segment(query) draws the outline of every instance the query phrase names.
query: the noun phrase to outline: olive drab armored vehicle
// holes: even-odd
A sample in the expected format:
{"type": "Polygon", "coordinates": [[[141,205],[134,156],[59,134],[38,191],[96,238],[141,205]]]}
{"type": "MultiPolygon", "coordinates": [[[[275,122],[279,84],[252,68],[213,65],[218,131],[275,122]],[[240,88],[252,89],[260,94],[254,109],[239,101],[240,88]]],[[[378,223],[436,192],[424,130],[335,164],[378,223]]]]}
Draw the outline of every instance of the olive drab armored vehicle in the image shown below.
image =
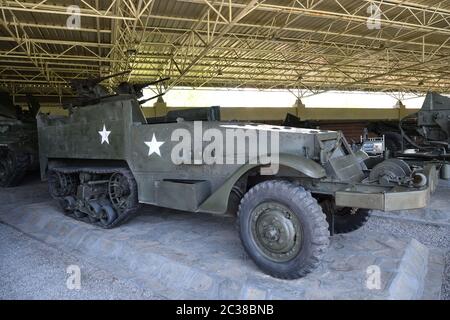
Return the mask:
{"type": "MultiPolygon", "coordinates": [[[[436,183],[436,167],[412,168],[400,161],[389,162],[372,174],[364,164],[364,155],[353,153],[341,132],[326,131],[245,123],[220,121],[219,108],[174,111],[167,116],[148,121],[141,110],[138,91],[144,86],[124,83],[112,93],[88,87],[88,92],[100,92],[71,104],[69,117],[53,117],[38,115],[41,175],[48,180],[51,195],[59,201],[64,212],[74,218],[105,228],[112,228],[132,217],[141,203],[198,213],[226,214],[231,198],[240,199],[237,211],[240,238],[247,253],[261,269],[274,277],[292,279],[304,276],[318,266],[329,244],[330,232],[347,232],[358,228],[367,220],[370,209],[393,210],[426,207],[432,189],[436,183]]],[[[101,78],[89,83],[97,87],[101,78]]]]}
{"type": "Polygon", "coordinates": [[[9,93],[0,93],[0,187],[12,187],[18,185],[28,171],[38,168],[38,146],[36,121],[35,116],[39,109],[39,102],[32,96],[27,94],[28,106],[28,110],[24,111],[18,106],[14,105],[9,93]]]}
{"type": "Polygon", "coordinates": [[[389,150],[391,156],[399,157],[407,159],[438,160],[450,160],[450,98],[442,95],[436,92],[428,92],[422,105],[421,109],[404,117],[400,121],[379,121],[370,123],[368,127],[368,132],[373,133],[379,136],[384,136],[386,150],[389,150]]]}
{"type": "Polygon", "coordinates": [[[450,98],[439,94],[435,92],[428,92],[421,109],[416,113],[407,116],[400,121],[399,129],[401,134],[399,134],[400,140],[400,147],[398,151],[398,156],[412,157],[426,159],[431,159],[450,160],[450,98]],[[403,153],[407,148],[414,149],[414,153],[403,153]]]}

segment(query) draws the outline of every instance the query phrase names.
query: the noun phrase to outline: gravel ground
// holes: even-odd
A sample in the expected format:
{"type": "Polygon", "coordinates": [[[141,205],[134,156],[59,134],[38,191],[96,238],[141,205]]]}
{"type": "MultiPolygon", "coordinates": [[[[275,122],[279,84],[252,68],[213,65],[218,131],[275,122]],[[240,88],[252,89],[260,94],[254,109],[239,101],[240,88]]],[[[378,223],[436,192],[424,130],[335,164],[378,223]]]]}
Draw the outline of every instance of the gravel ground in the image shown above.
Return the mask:
{"type": "Polygon", "coordinates": [[[49,246],[22,233],[0,222],[0,300],[13,299],[162,299],[148,291],[136,287],[132,284],[120,280],[110,273],[92,265],[88,262],[49,246]],[[81,290],[71,290],[67,288],[66,282],[70,275],[66,271],[69,265],[76,265],[80,267],[81,275],[81,290]]]}
{"type": "Polygon", "coordinates": [[[450,229],[449,227],[430,225],[413,222],[381,218],[372,216],[363,228],[380,233],[391,234],[403,238],[409,239],[414,238],[420,242],[430,247],[434,247],[442,249],[446,251],[446,258],[445,277],[442,288],[441,298],[444,300],[450,300],[450,229]]]}
{"type": "Polygon", "coordinates": [[[446,265],[445,270],[446,280],[443,284],[442,289],[442,299],[445,300],[450,300],[450,251],[447,251],[446,258],[446,265]]]}

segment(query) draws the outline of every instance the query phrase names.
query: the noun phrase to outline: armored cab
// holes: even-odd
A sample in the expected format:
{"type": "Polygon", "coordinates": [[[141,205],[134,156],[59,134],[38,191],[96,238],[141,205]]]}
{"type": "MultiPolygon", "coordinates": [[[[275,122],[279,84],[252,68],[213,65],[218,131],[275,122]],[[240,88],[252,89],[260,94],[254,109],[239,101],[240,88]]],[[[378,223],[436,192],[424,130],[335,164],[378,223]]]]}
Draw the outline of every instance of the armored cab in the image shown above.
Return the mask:
{"type": "Polygon", "coordinates": [[[365,165],[363,155],[353,153],[344,136],[339,132],[220,121],[220,108],[187,111],[182,109],[164,117],[147,121],[140,107],[139,95],[121,86],[114,93],[96,97],[90,103],[72,104],[69,117],[38,116],[41,169],[42,178],[48,179],[52,196],[59,201],[65,213],[75,218],[105,228],[114,227],[132,217],[142,203],[197,213],[226,214],[233,198],[239,202],[236,214],[239,224],[239,232],[244,248],[259,267],[272,276],[288,279],[304,276],[318,266],[328,246],[330,233],[351,231],[361,227],[368,217],[370,209],[391,210],[418,208],[426,206],[430,193],[436,182],[436,169],[432,166],[425,168],[412,168],[402,162],[388,163],[371,173],[365,165]]]}
{"type": "Polygon", "coordinates": [[[450,98],[438,94],[433,92],[429,92],[426,97],[423,105],[421,109],[418,113],[417,121],[418,131],[427,142],[439,142],[445,146],[448,151],[450,140],[450,98]]]}
{"type": "Polygon", "coordinates": [[[400,123],[400,129],[404,139],[404,149],[408,146],[412,148],[416,148],[419,156],[421,155],[425,157],[439,159],[449,159],[450,143],[450,98],[446,97],[434,92],[429,92],[426,96],[422,108],[416,113],[405,117],[400,123]],[[407,121],[412,117],[416,121],[412,124],[407,121]],[[411,129],[415,129],[415,135],[410,135],[411,129]],[[419,139],[414,137],[420,137],[419,139]]]}
{"type": "Polygon", "coordinates": [[[441,177],[444,179],[450,179],[450,166],[448,162],[450,158],[450,98],[434,92],[429,92],[426,96],[422,108],[416,113],[407,116],[401,120],[399,126],[400,134],[397,134],[399,148],[393,153],[396,157],[405,161],[410,164],[423,166],[430,163],[434,163],[437,167],[441,169],[441,177]]]}
{"type": "Polygon", "coordinates": [[[450,160],[450,98],[439,94],[435,92],[428,92],[421,109],[417,112],[406,116],[398,123],[393,122],[387,123],[374,123],[370,126],[369,131],[374,132],[385,137],[385,143],[386,149],[390,151],[391,156],[395,156],[410,160],[418,159],[427,160],[450,160]]]}
{"type": "Polygon", "coordinates": [[[19,184],[26,173],[34,169],[38,169],[38,151],[37,130],[35,117],[39,107],[38,101],[30,95],[27,96],[29,106],[27,111],[22,110],[19,106],[15,106],[9,94],[5,93],[0,93],[0,187],[12,187],[19,184]]]}

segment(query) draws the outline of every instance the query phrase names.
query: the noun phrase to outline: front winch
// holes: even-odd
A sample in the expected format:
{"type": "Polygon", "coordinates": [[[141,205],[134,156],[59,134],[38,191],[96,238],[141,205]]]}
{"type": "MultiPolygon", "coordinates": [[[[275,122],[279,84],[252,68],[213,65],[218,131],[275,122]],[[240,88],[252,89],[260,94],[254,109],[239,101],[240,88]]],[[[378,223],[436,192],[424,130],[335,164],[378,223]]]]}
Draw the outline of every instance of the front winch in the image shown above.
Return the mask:
{"type": "Polygon", "coordinates": [[[369,178],[370,182],[374,183],[378,183],[383,186],[391,186],[396,185],[417,187],[417,188],[425,186],[427,183],[427,178],[423,173],[417,172],[408,165],[405,161],[398,159],[389,159],[380,163],[374,167],[370,173],[369,178]]]}

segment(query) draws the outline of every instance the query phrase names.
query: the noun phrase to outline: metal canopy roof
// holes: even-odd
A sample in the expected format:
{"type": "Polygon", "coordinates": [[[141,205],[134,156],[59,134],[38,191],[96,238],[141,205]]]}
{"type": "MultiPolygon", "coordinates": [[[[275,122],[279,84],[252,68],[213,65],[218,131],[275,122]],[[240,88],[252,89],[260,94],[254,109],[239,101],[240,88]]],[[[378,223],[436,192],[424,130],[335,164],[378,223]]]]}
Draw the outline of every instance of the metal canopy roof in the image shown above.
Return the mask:
{"type": "Polygon", "coordinates": [[[332,89],[381,91],[424,92],[430,89],[441,92],[450,92],[449,62],[450,58],[450,0],[212,0],[115,0],[111,1],[89,0],[72,1],[60,0],[10,1],[0,0],[0,86],[18,94],[31,91],[57,97],[71,94],[66,82],[73,78],[104,75],[130,69],[129,80],[136,82],[147,81],[162,76],[172,76],[170,86],[207,86],[306,89],[314,93],[332,89]],[[67,28],[67,20],[74,22],[72,4],[79,7],[80,29],[67,28]]]}

